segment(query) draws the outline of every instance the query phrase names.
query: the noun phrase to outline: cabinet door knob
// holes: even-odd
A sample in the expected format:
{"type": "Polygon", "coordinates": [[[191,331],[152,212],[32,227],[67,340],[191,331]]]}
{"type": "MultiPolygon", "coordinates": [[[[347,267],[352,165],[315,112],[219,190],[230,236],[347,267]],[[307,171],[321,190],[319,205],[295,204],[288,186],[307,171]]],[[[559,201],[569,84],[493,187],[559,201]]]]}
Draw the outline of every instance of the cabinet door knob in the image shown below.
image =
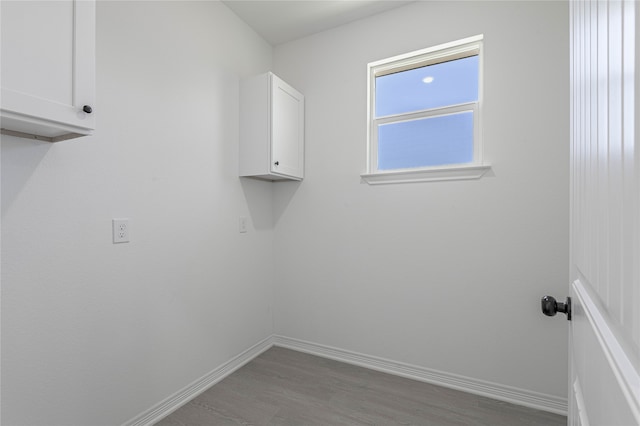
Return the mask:
{"type": "Polygon", "coordinates": [[[85,113],[89,114],[92,113],[92,107],[88,105],[84,105],[82,109],[85,113]]]}
{"type": "Polygon", "coordinates": [[[277,161],[275,162],[274,163],[275,166],[279,166],[279,161],[277,161]]]}

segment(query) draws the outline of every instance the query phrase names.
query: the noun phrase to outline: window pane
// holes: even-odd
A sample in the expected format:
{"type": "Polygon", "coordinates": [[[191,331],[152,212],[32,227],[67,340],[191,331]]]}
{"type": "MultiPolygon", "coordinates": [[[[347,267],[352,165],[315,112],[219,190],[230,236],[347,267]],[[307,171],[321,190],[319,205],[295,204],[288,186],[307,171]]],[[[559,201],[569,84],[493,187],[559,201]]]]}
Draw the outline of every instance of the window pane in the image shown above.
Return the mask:
{"type": "Polygon", "coordinates": [[[470,57],[436,64],[378,77],[375,81],[375,100],[376,117],[405,113],[469,102],[478,101],[478,55],[470,57]]]}
{"type": "Polygon", "coordinates": [[[378,125],[378,170],[402,169],[452,164],[468,163],[473,161],[473,111],[468,111],[460,113],[378,125]]]}

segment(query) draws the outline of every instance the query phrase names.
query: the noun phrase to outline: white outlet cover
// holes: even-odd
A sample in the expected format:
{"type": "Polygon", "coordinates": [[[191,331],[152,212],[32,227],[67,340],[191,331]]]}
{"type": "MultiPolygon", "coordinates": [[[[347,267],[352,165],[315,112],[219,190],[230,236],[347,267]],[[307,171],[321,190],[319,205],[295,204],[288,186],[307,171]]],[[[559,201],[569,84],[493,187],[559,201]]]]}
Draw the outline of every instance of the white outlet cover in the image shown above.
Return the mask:
{"type": "Polygon", "coordinates": [[[247,233],[248,219],[247,217],[239,217],[239,232],[242,233],[247,233]]]}
{"type": "Polygon", "coordinates": [[[113,239],[113,244],[122,243],[128,243],[130,240],[130,224],[128,218],[115,219],[115,217],[112,221],[113,239]]]}

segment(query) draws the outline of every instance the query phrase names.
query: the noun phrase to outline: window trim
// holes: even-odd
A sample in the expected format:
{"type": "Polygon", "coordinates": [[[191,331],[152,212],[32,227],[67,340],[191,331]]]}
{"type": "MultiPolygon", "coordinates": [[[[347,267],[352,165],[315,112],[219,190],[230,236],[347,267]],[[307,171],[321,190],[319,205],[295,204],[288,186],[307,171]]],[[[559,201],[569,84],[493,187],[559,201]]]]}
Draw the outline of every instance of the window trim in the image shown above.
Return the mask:
{"type": "Polygon", "coordinates": [[[477,179],[481,177],[490,169],[490,165],[483,163],[482,124],[481,116],[483,95],[483,34],[419,50],[377,61],[368,64],[367,117],[367,147],[366,172],[360,175],[368,184],[397,183],[440,180],[477,179]],[[406,169],[396,169],[389,171],[381,171],[377,169],[378,152],[377,135],[377,125],[447,115],[467,111],[474,111],[473,160],[471,162],[406,169]],[[478,82],[478,101],[435,108],[375,118],[375,82],[377,77],[443,62],[443,59],[452,60],[479,55],[478,82]]]}

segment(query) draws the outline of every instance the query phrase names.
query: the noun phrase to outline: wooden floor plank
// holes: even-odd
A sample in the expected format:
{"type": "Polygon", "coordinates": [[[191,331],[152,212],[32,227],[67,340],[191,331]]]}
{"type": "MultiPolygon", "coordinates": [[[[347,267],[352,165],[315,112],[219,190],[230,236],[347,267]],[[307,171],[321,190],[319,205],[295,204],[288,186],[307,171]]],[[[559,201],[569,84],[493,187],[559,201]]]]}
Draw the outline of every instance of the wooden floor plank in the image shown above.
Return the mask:
{"type": "Polygon", "coordinates": [[[339,425],[358,426],[384,425],[455,426],[484,425],[489,426],[566,426],[566,417],[392,375],[278,347],[273,347],[160,422],[155,426],[212,426],[223,425],[294,426],[339,425]]]}

